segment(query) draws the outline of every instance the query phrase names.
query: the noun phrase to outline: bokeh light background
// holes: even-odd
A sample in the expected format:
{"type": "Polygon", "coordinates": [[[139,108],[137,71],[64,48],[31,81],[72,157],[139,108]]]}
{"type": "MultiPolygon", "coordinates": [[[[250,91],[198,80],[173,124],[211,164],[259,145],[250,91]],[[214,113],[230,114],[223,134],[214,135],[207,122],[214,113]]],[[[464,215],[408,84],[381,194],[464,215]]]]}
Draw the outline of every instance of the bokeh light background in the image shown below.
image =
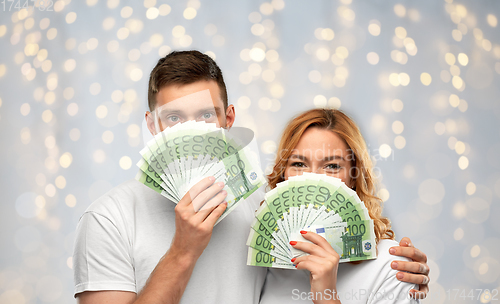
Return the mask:
{"type": "Polygon", "coordinates": [[[428,255],[431,268],[431,291],[426,303],[487,303],[500,287],[500,104],[500,25],[500,2],[491,0],[361,1],[344,0],[338,1],[170,1],[68,0],[27,2],[31,8],[23,9],[24,1],[0,3],[0,86],[0,167],[2,172],[0,218],[0,303],[73,303],[72,256],[74,233],[79,217],[93,200],[114,186],[135,176],[143,140],[143,117],[147,104],[147,83],[150,71],[160,57],[175,49],[198,49],[214,57],[224,72],[230,100],[236,107],[237,125],[252,128],[260,145],[263,168],[272,163],[277,141],[287,120],[301,111],[315,107],[339,107],[351,114],[360,126],[383,177],[379,193],[385,202],[385,214],[392,220],[398,239],[406,235],[428,255]]]}

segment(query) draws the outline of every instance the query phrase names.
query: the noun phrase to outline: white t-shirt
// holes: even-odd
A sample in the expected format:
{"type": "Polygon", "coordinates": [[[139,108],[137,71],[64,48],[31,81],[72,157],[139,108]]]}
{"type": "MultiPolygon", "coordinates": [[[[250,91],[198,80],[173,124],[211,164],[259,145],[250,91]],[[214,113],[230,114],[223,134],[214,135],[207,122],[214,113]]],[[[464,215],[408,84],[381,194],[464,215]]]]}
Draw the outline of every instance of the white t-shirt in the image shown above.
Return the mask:
{"type": "MultiPolygon", "coordinates": [[[[409,260],[401,257],[391,255],[388,251],[390,247],[399,245],[394,240],[382,240],[377,244],[378,254],[377,259],[364,261],[358,264],[350,263],[343,263],[339,264],[337,279],[337,290],[342,304],[367,303],[371,304],[394,303],[418,303],[418,301],[409,298],[408,295],[410,289],[414,288],[419,289],[413,284],[405,283],[398,280],[395,275],[398,271],[391,268],[390,265],[393,260],[409,260]]],[[[309,297],[310,288],[309,271],[303,270],[269,268],[260,304],[291,303],[289,304],[312,303],[309,297]]]]}
{"type": "MultiPolygon", "coordinates": [[[[91,204],[78,223],[73,263],[75,283],[75,295],[84,291],[111,290],[140,292],[156,265],[169,248],[175,232],[175,204],[137,181],[131,180],[116,187],[91,204]]],[[[243,202],[214,228],[210,242],[197,262],[180,303],[258,303],[259,298],[266,274],[266,268],[246,266],[247,252],[246,240],[248,236],[251,222],[260,200],[243,202]]]]}

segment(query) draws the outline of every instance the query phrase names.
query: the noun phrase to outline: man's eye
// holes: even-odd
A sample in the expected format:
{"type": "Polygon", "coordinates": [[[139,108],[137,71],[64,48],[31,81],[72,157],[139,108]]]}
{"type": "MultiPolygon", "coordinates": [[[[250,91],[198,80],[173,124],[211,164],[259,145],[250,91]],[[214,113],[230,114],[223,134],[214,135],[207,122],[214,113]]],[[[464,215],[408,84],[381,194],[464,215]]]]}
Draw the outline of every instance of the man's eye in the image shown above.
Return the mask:
{"type": "Polygon", "coordinates": [[[211,113],[206,113],[202,115],[203,119],[209,119],[213,117],[213,114],[211,113]]]}
{"type": "Polygon", "coordinates": [[[167,119],[173,122],[177,122],[179,121],[179,117],[177,116],[169,116],[167,119]]]}

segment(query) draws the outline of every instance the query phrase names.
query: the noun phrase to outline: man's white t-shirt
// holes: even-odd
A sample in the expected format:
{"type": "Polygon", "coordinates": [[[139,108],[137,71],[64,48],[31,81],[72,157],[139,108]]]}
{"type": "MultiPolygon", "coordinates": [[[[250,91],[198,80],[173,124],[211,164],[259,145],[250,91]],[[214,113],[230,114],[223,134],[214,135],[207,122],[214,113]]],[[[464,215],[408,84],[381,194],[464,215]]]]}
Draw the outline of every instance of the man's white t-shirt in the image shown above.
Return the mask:
{"type": "MultiPolygon", "coordinates": [[[[175,204],[137,181],[131,180],[116,187],[91,204],[79,221],[73,258],[75,285],[75,295],[85,291],[113,290],[139,293],[159,261],[169,248],[175,232],[175,204]]],[[[251,222],[260,200],[243,202],[214,228],[210,242],[197,262],[180,303],[258,303],[267,268],[246,266],[247,252],[246,240],[248,236],[251,222]]]]}
{"type": "MultiPolygon", "coordinates": [[[[341,263],[338,268],[337,283],[337,290],[342,304],[378,304],[399,303],[404,304],[417,303],[419,302],[408,297],[409,291],[413,288],[418,290],[418,286],[397,280],[396,275],[397,271],[390,267],[391,262],[395,260],[409,261],[406,258],[397,256],[390,255],[388,251],[391,246],[398,246],[398,242],[391,240],[382,240],[377,244],[378,255],[377,259],[364,261],[357,264],[351,263],[341,263]]],[[[290,304],[312,303],[309,297],[310,287],[309,271],[303,270],[269,268],[261,300],[261,304],[273,304],[277,303],[290,304]]]]}

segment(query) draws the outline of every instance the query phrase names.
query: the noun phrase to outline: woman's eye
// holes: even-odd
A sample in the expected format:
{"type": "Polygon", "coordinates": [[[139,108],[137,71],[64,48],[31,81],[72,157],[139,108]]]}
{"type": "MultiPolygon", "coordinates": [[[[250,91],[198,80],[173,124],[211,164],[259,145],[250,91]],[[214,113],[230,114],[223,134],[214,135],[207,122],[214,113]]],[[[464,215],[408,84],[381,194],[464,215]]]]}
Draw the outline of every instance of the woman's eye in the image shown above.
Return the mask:
{"type": "Polygon", "coordinates": [[[341,168],[342,167],[338,164],[330,164],[326,166],[326,169],[333,170],[337,170],[341,168]]]}
{"type": "Polygon", "coordinates": [[[293,162],[291,165],[291,166],[296,167],[303,167],[306,165],[302,162],[293,162]]]}

